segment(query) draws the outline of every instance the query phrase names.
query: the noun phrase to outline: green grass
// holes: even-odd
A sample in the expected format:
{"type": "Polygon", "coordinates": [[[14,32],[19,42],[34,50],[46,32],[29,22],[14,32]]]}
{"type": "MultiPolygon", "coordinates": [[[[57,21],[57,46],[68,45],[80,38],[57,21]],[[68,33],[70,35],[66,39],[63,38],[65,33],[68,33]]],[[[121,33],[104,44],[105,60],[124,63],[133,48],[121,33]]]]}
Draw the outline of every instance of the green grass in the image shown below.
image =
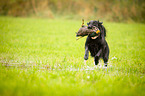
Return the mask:
{"type": "MultiPolygon", "coordinates": [[[[107,38],[106,38],[110,48],[110,57],[108,67],[110,67],[106,70],[102,68],[94,68],[93,59],[91,56],[87,62],[87,65],[84,65],[83,59],[84,53],[84,48],[85,38],[76,41],[75,33],[80,27],[82,21],[69,20],[53,19],[45,19],[23,18],[4,17],[0,17],[0,96],[13,96],[30,95],[28,96],[37,95],[54,96],[58,95],[69,96],[87,95],[91,96],[96,95],[104,96],[108,95],[115,96],[121,95],[120,96],[126,95],[135,96],[145,96],[145,31],[145,24],[132,24],[118,23],[104,22],[104,26],[106,27],[107,31],[107,38]]],[[[103,60],[101,63],[103,67],[103,60]]]]}

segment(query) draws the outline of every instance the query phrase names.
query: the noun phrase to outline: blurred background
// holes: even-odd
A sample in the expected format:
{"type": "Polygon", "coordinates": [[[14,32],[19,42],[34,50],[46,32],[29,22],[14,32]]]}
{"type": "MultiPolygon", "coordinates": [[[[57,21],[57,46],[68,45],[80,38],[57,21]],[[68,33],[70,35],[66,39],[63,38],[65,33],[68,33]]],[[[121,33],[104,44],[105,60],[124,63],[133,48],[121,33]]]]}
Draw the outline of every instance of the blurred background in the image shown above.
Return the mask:
{"type": "Polygon", "coordinates": [[[30,17],[49,18],[53,19],[56,18],[75,19],[79,19],[80,21],[80,18],[89,19],[98,19],[107,21],[122,22],[140,22],[145,23],[145,0],[0,0],[0,15],[3,16],[25,17],[30,17]]]}

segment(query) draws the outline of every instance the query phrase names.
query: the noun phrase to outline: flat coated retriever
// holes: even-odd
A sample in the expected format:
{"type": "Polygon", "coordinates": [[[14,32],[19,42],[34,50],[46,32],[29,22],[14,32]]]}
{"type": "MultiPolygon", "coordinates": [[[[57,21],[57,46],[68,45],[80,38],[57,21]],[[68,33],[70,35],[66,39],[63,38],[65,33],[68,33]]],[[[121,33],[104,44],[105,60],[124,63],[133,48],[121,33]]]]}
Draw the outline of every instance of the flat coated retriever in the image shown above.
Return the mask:
{"type": "Polygon", "coordinates": [[[104,62],[104,67],[107,68],[107,65],[109,57],[109,48],[107,43],[105,39],[106,35],[106,30],[104,26],[101,24],[104,22],[100,22],[98,21],[93,20],[91,21],[88,23],[87,22],[88,28],[89,29],[91,29],[95,27],[99,28],[100,32],[100,33],[99,37],[98,35],[95,35],[89,34],[86,40],[85,47],[85,52],[84,59],[87,60],[88,60],[89,52],[90,51],[92,57],[94,57],[95,66],[96,65],[98,65],[100,57],[101,58],[102,58],[104,62]]]}

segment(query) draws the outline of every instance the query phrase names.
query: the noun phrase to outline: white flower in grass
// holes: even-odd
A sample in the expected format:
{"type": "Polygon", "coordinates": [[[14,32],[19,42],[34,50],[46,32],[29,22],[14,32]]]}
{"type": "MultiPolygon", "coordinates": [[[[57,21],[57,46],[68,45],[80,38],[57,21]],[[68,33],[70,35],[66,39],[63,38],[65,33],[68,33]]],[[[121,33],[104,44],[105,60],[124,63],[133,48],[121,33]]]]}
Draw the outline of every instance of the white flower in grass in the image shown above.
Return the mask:
{"type": "Polygon", "coordinates": [[[117,59],[115,56],[110,59],[112,60],[117,59]]]}
{"type": "Polygon", "coordinates": [[[87,79],[90,79],[90,76],[87,76],[87,79]]]}

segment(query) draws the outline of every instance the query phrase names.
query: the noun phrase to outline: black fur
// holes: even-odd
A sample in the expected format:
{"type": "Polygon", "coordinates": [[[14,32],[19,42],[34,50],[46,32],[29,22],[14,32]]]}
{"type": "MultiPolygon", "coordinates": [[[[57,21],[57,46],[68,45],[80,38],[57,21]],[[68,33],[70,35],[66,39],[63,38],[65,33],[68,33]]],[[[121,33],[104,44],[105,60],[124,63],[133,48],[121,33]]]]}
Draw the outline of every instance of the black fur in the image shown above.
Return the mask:
{"type": "Polygon", "coordinates": [[[92,57],[94,57],[95,64],[96,66],[99,62],[99,59],[102,58],[103,58],[104,64],[105,62],[104,66],[107,67],[107,63],[109,58],[109,48],[107,43],[105,39],[106,35],[106,30],[104,26],[103,27],[102,22],[96,21],[92,21],[94,20],[90,21],[91,22],[87,23],[88,25],[88,29],[92,29],[94,25],[95,26],[98,27],[101,33],[100,34],[96,39],[92,39],[90,34],[89,36],[88,34],[87,40],[86,38],[85,48],[85,52],[84,59],[87,60],[89,55],[89,50],[90,52],[92,57]]]}

